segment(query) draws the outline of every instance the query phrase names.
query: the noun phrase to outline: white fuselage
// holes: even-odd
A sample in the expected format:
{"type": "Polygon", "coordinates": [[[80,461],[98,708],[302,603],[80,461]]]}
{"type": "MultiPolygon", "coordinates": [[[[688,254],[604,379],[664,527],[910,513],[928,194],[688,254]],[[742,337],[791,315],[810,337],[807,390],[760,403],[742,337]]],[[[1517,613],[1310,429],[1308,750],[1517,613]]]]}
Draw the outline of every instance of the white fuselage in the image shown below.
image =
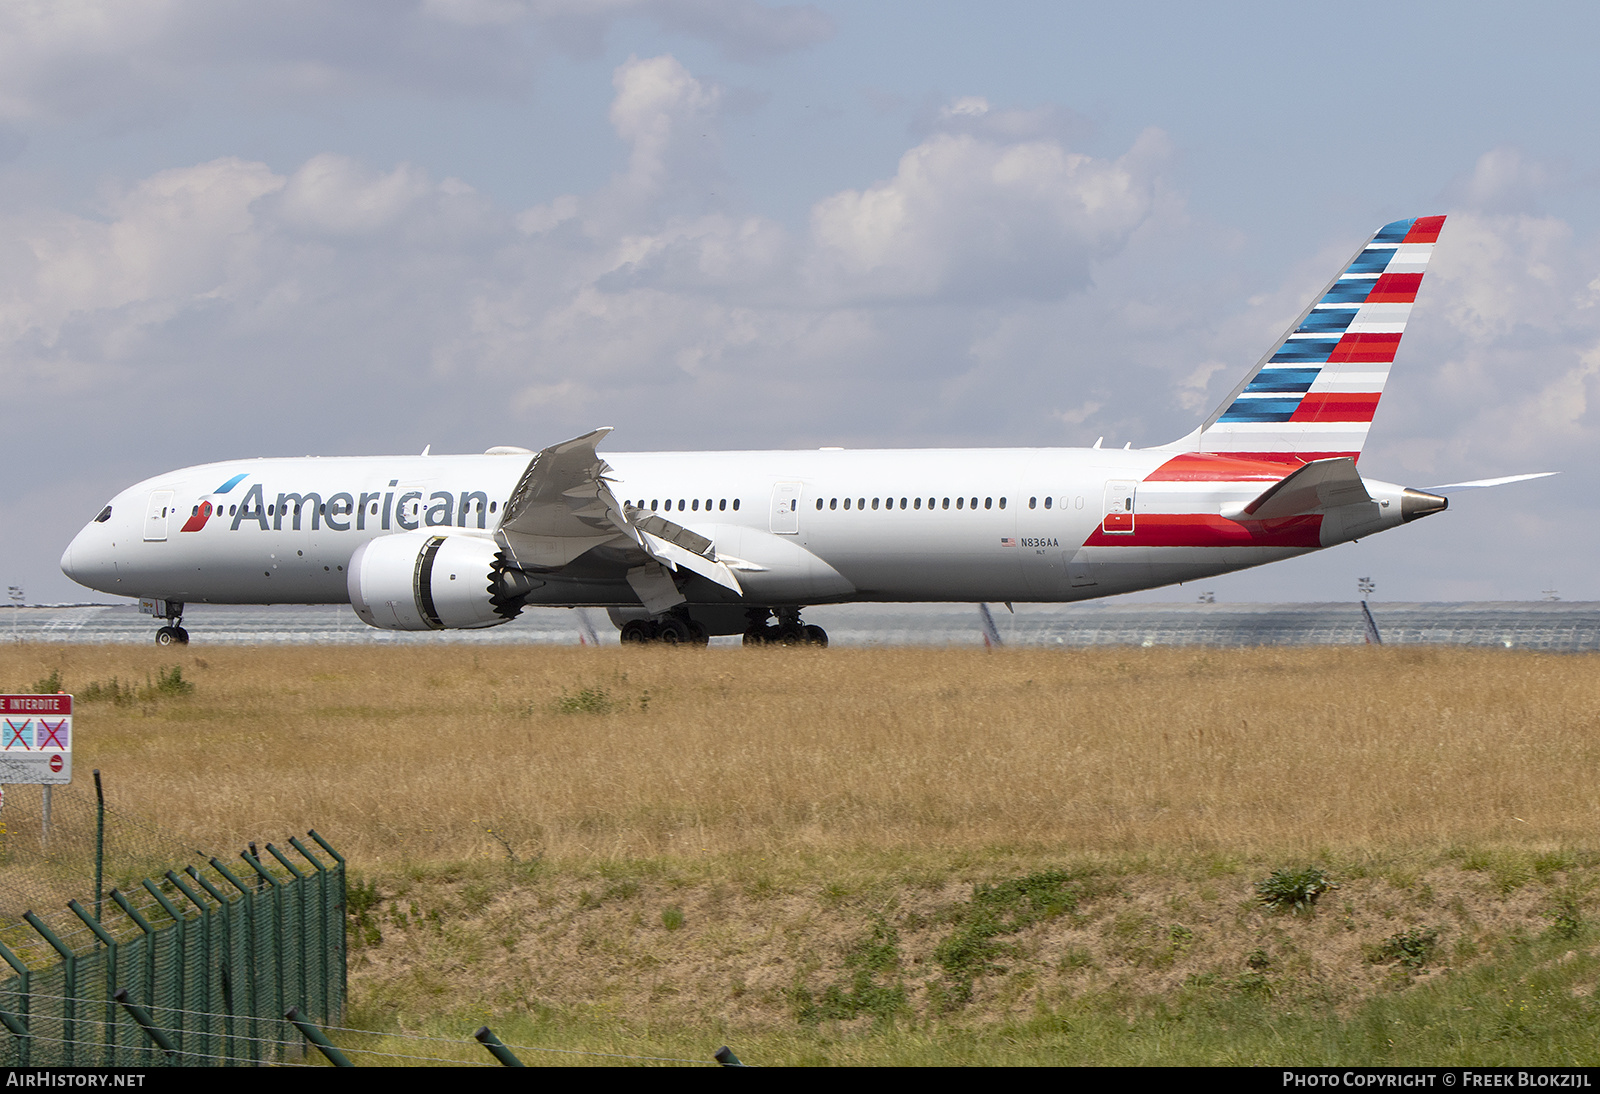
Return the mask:
{"type": "MultiPolygon", "coordinates": [[[[1352,532],[1315,517],[1262,530],[1219,515],[1256,497],[1274,476],[1242,473],[1235,479],[1162,474],[1175,455],[1165,450],[1035,449],[610,453],[610,488],[617,500],[656,513],[713,541],[716,553],[748,564],[737,570],[746,603],[776,605],[850,601],[1073,601],[1183,581],[1270,562],[1351,538],[1352,532]]],[[[517,454],[234,460],[184,469],[137,483],[111,500],[109,518],[88,524],[62,555],[62,568],[72,579],[101,592],[193,603],[348,603],[347,570],[356,548],[377,537],[419,531],[491,537],[530,457],[517,454]]],[[[527,602],[638,607],[638,600],[618,574],[586,579],[581,564],[534,592],[527,602]]],[[[1362,536],[1400,523],[1399,488],[1369,481],[1376,517],[1353,532],[1362,536]]]]}

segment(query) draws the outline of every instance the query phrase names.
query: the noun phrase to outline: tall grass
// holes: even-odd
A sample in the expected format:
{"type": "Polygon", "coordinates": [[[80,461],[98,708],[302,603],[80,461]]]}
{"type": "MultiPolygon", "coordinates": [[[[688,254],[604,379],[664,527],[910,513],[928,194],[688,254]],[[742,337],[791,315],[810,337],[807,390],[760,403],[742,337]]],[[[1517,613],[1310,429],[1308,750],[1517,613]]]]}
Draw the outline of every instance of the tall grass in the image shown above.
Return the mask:
{"type": "Polygon", "coordinates": [[[78,694],[76,766],[103,768],[114,802],[160,814],[187,837],[214,843],[315,826],[367,864],[469,857],[591,857],[1039,847],[1122,854],[1135,850],[1265,855],[1332,849],[1579,845],[1592,839],[1599,796],[1591,777],[1600,761],[1600,675],[1595,657],[1485,651],[1333,649],[1032,651],[403,648],[156,649],[22,646],[0,650],[0,682],[58,677],[78,694]],[[192,692],[143,688],[137,701],[84,702],[91,694],[123,695],[103,681],[161,679],[193,684],[192,692]]]}

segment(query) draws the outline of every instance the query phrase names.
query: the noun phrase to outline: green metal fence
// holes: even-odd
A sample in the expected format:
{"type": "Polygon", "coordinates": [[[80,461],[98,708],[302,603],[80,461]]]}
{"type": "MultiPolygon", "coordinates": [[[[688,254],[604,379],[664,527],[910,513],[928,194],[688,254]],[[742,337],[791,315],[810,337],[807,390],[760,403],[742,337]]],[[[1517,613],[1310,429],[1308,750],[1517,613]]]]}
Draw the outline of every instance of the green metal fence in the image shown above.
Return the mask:
{"type": "Polygon", "coordinates": [[[305,1041],[283,1015],[293,1006],[314,1023],[337,1024],[344,1014],[346,976],[344,859],[313,830],[315,850],[292,838],[288,853],[268,843],[264,855],[246,851],[232,868],[215,858],[111,891],[99,911],[69,900],[73,921],[53,916],[54,926],[32,911],[0,927],[0,955],[12,974],[0,983],[0,1066],[207,1066],[269,1063],[300,1055],[305,1041]]]}

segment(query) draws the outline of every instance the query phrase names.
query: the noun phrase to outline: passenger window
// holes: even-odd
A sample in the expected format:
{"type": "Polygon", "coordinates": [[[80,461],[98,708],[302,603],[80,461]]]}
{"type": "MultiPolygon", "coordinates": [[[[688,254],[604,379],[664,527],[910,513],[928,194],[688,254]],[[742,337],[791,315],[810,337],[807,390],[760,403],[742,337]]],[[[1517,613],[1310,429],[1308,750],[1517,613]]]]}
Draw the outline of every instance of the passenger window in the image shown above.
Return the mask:
{"type": "Polygon", "coordinates": [[[727,499],[720,499],[718,507],[719,511],[725,511],[727,507],[727,499]]]}
{"type": "Polygon", "coordinates": [[[913,508],[920,511],[921,507],[922,500],[919,496],[918,498],[914,499],[914,504],[913,508]]]}
{"type": "Polygon", "coordinates": [[[900,500],[900,504],[899,508],[903,510],[907,508],[907,499],[903,497],[900,500]]]}
{"type": "Polygon", "coordinates": [[[1030,510],[1037,508],[1037,497],[1035,496],[1029,498],[1029,506],[1030,510]]]}
{"type": "Polygon", "coordinates": [[[852,499],[846,497],[844,500],[844,509],[848,511],[852,506],[852,499]]]}
{"type": "MultiPolygon", "coordinates": [[[[984,503],[985,510],[992,509],[993,505],[993,498],[985,498],[984,503]]],[[[973,500],[976,502],[976,499],[973,500]]]]}
{"type": "Polygon", "coordinates": [[[829,510],[836,510],[838,505],[838,498],[834,498],[829,500],[829,510]]]}
{"type": "Polygon", "coordinates": [[[1004,496],[999,499],[999,507],[1002,511],[1006,508],[1007,500],[1004,496]]]}
{"type": "Polygon", "coordinates": [[[1044,507],[1047,511],[1052,508],[1053,497],[1046,497],[1044,503],[1044,507]]]}
{"type": "Polygon", "coordinates": [[[943,499],[943,505],[942,507],[946,510],[950,508],[950,499],[947,497],[943,499]]]}
{"type": "Polygon", "coordinates": [[[866,505],[866,498],[857,498],[857,509],[864,509],[866,505]]]}
{"type": "Polygon", "coordinates": [[[823,500],[819,497],[816,501],[816,509],[820,512],[823,508],[823,500]]]}
{"type": "Polygon", "coordinates": [[[970,508],[975,509],[977,508],[978,500],[976,497],[973,497],[970,502],[970,508]]]}
{"type": "Polygon", "coordinates": [[[959,497],[956,500],[956,508],[960,511],[963,507],[965,498],[959,497]]]}
{"type": "Polygon", "coordinates": [[[733,508],[736,512],[740,507],[740,499],[735,498],[733,502],[733,508]]]}
{"type": "Polygon", "coordinates": [[[879,507],[879,500],[876,496],[872,500],[872,509],[876,511],[879,507]]]}
{"type": "Polygon", "coordinates": [[[692,506],[693,511],[698,511],[700,506],[699,498],[694,499],[692,506]]]}

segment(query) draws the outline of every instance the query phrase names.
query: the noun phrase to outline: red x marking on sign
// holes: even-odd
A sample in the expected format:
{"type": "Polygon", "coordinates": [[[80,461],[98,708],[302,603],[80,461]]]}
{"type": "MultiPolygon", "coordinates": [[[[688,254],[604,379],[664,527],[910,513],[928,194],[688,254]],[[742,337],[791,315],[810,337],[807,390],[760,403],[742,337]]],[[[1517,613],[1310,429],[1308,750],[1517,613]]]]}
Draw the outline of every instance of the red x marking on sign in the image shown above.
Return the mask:
{"type": "Polygon", "coordinates": [[[52,741],[54,747],[64,749],[68,746],[57,735],[69,724],[67,719],[62,719],[53,726],[43,718],[38,721],[43,730],[47,731],[42,739],[35,741],[38,748],[52,747],[52,741]]]}
{"type": "Polygon", "coordinates": [[[9,719],[5,719],[5,724],[8,731],[4,740],[3,747],[8,749],[15,744],[20,744],[26,750],[30,750],[28,743],[23,739],[22,734],[31,724],[31,719],[25,720],[20,726],[9,719]]]}

